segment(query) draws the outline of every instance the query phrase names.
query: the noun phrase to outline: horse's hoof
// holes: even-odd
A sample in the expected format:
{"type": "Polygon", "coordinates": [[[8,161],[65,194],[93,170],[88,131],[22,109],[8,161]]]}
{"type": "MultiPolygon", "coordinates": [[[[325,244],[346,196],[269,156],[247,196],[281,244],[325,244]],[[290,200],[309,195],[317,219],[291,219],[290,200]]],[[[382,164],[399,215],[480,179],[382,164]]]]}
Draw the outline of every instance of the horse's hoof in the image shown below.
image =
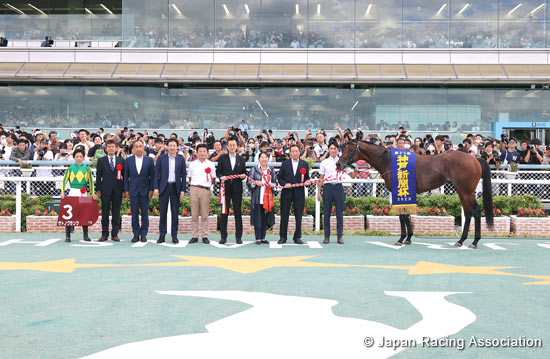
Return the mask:
{"type": "Polygon", "coordinates": [[[468,248],[473,249],[477,249],[477,245],[473,244],[470,244],[468,247],[468,248]]]}
{"type": "Polygon", "coordinates": [[[403,243],[401,242],[395,242],[395,244],[394,245],[399,247],[403,245],[403,243]]]}
{"type": "Polygon", "coordinates": [[[406,245],[411,245],[412,242],[409,240],[408,240],[403,243],[406,245]]]}
{"type": "Polygon", "coordinates": [[[455,245],[453,246],[458,248],[463,246],[462,243],[457,242],[454,244],[455,245]]]}

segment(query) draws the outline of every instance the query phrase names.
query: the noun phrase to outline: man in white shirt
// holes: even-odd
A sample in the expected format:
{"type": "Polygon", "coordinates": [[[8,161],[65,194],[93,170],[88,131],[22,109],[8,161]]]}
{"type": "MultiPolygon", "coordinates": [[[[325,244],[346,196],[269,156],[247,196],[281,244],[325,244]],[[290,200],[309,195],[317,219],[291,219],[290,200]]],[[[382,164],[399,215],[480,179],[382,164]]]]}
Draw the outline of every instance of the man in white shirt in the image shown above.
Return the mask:
{"type": "Polygon", "coordinates": [[[202,242],[206,244],[210,243],[208,238],[209,228],[209,223],[208,219],[210,206],[211,192],[211,187],[216,176],[216,170],[213,162],[207,159],[208,155],[208,148],[206,144],[202,143],[196,147],[198,159],[189,164],[188,175],[190,179],[190,196],[192,220],[191,225],[192,238],[188,243],[197,243],[199,234],[202,234],[202,242]],[[199,212],[201,217],[200,230],[199,227],[199,212]]]}

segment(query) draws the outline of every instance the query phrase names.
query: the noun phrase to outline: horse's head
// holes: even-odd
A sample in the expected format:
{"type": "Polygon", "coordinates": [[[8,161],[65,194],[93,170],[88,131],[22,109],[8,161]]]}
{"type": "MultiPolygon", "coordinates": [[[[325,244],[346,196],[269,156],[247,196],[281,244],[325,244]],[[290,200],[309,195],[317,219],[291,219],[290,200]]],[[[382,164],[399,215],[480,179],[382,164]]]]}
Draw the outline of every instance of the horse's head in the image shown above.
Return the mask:
{"type": "Polygon", "coordinates": [[[337,162],[336,166],[338,170],[342,171],[348,167],[351,167],[356,160],[355,158],[358,153],[359,149],[359,144],[355,141],[348,141],[343,150],[342,149],[342,154],[337,162]]]}

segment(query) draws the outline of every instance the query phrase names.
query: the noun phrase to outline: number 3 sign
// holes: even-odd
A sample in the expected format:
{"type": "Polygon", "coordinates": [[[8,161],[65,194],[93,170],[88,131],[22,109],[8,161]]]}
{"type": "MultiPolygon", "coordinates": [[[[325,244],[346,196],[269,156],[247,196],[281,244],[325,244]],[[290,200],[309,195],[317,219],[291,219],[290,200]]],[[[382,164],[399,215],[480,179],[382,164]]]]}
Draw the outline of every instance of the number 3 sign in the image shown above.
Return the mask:
{"type": "Polygon", "coordinates": [[[90,226],[97,222],[99,211],[97,202],[90,197],[69,197],[67,196],[61,200],[58,217],[57,226],[90,226]]]}

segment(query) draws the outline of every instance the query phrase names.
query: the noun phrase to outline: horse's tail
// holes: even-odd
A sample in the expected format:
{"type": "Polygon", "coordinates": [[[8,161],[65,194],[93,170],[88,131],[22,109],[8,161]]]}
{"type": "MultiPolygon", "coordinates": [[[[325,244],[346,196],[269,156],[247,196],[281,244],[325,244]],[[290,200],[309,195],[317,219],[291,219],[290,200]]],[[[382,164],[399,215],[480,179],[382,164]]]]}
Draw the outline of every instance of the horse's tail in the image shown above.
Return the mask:
{"type": "Polygon", "coordinates": [[[490,168],[487,162],[482,159],[477,159],[480,163],[482,168],[483,189],[483,205],[485,213],[486,222],[489,228],[492,229],[494,224],[493,205],[492,193],[491,172],[490,168]]]}

